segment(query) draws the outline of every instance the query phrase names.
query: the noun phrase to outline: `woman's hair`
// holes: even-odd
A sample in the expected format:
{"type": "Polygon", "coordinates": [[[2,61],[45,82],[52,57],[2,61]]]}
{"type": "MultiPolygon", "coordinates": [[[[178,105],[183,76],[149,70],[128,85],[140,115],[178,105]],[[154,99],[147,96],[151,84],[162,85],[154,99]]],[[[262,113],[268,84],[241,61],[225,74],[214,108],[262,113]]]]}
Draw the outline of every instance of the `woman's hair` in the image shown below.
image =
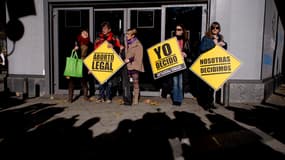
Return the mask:
{"type": "Polygon", "coordinates": [[[214,23],[213,21],[210,27],[210,28],[218,26],[220,29],[219,29],[221,32],[221,25],[216,21],[214,21],[214,23]]]}
{"type": "Polygon", "coordinates": [[[80,30],[80,34],[84,31],[86,31],[88,34],[89,32],[88,28],[81,28],[80,30]]]}
{"type": "MultiPolygon", "coordinates": [[[[207,32],[204,34],[208,37],[212,37],[213,33],[212,35],[212,32],[213,27],[218,27],[219,29],[219,34],[221,31],[221,26],[219,22],[215,21],[213,22],[212,22],[210,26],[208,28],[207,32]]],[[[219,35],[222,40],[223,40],[223,37],[220,33],[219,35]]]]}
{"type": "Polygon", "coordinates": [[[101,24],[102,29],[105,25],[108,29],[111,29],[111,26],[109,22],[107,21],[105,21],[101,23],[101,24]]]}
{"type": "Polygon", "coordinates": [[[177,24],[175,28],[175,30],[177,26],[178,28],[178,26],[182,28],[183,33],[182,34],[183,39],[186,40],[187,38],[185,26],[182,24],[177,24]]]}
{"type": "Polygon", "coordinates": [[[137,30],[135,28],[131,28],[126,31],[132,35],[137,36],[137,30]]]}

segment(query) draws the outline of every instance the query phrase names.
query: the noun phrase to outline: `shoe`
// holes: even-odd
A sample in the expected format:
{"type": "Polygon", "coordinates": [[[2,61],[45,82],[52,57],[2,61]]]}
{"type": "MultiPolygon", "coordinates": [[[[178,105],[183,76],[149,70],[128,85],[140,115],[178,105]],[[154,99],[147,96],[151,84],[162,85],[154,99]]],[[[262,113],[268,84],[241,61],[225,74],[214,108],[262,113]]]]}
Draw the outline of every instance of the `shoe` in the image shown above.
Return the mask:
{"type": "Polygon", "coordinates": [[[90,102],[90,99],[88,97],[84,97],[83,99],[88,102],[90,102]]]}
{"type": "Polygon", "coordinates": [[[121,104],[126,105],[131,105],[133,104],[129,101],[123,101],[123,103],[121,104]]]}
{"type": "Polygon", "coordinates": [[[167,99],[167,95],[163,94],[162,93],[161,98],[167,99]]]}
{"type": "Polygon", "coordinates": [[[108,100],[105,102],[109,104],[113,102],[112,101],[108,99],[108,100]]]}
{"type": "Polygon", "coordinates": [[[214,105],[210,107],[212,108],[210,109],[216,109],[218,108],[214,105]]]}
{"type": "Polygon", "coordinates": [[[104,102],[104,99],[102,98],[98,98],[96,101],[96,103],[100,103],[104,102]]]}
{"type": "Polygon", "coordinates": [[[213,103],[211,106],[212,109],[217,109],[217,105],[216,107],[213,103]]]}
{"type": "Polygon", "coordinates": [[[95,96],[91,96],[89,99],[90,101],[94,101],[96,99],[95,96]]]}
{"type": "Polygon", "coordinates": [[[217,107],[212,103],[208,105],[208,108],[213,109],[217,109],[217,107]]]}
{"type": "Polygon", "coordinates": [[[123,102],[123,105],[129,105],[129,106],[133,104],[129,102],[123,102]]]}
{"type": "Polygon", "coordinates": [[[210,113],[214,113],[214,112],[211,108],[207,108],[206,111],[208,111],[210,113]]]}
{"type": "Polygon", "coordinates": [[[181,106],[181,102],[173,101],[173,105],[177,106],[181,106]]]}
{"type": "Polygon", "coordinates": [[[131,100],[127,98],[123,98],[122,101],[122,105],[132,105],[132,104],[131,100]]]}

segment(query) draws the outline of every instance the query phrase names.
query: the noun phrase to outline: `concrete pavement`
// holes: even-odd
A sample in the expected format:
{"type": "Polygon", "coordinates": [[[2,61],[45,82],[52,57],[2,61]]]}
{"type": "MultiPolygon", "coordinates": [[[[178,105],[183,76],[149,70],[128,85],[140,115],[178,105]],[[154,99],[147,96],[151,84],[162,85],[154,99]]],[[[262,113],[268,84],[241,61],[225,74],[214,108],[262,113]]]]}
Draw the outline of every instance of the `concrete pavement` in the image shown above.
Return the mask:
{"type": "Polygon", "coordinates": [[[141,97],[139,105],[129,106],[120,105],[120,97],[115,97],[111,104],[104,103],[86,102],[81,97],[71,104],[65,101],[67,95],[55,95],[53,99],[49,97],[39,97],[22,101],[17,99],[7,98],[1,100],[0,117],[0,156],[10,159],[17,157],[22,152],[21,158],[38,159],[50,159],[54,158],[71,159],[157,159],[182,160],[208,158],[229,159],[228,155],[232,159],[249,158],[259,156],[269,156],[273,159],[285,159],[285,85],[282,85],[264,104],[231,104],[227,107],[218,105],[218,109],[214,109],[214,113],[209,113],[199,106],[194,98],[186,98],[180,107],[171,105],[171,100],[158,97],[141,97]]]}

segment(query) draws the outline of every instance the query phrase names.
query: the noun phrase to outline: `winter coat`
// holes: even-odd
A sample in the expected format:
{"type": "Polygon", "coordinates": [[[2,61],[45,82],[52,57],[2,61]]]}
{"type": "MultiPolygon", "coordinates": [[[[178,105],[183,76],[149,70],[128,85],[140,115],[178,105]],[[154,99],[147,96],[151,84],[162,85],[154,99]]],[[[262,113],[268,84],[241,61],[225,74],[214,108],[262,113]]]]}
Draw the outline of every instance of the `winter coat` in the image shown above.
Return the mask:
{"type": "Polygon", "coordinates": [[[127,51],[126,54],[126,58],[128,59],[132,59],[127,65],[128,70],[136,70],[142,72],[144,72],[143,57],[143,47],[140,41],[138,40],[136,40],[136,41],[128,45],[127,51]]]}

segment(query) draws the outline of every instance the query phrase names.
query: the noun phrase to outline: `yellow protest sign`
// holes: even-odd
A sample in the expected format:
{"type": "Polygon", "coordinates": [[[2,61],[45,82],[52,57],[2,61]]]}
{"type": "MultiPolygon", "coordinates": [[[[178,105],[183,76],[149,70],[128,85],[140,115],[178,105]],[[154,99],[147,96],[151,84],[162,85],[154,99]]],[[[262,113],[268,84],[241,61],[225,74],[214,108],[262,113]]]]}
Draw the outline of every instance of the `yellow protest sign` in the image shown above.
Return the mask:
{"type": "Polygon", "coordinates": [[[88,69],[98,81],[101,85],[102,84],[108,80],[114,74],[124,65],[124,63],[120,56],[113,50],[113,48],[108,47],[108,42],[106,41],[102,44],[94,51],[88,56],[84,59],[84,63],[88,69]]]}
{"type": "Polygon", "coordinates": [[[216,45],[214,48],[200,55],[190,68],[191,72],[192,71],[203,80],[208,84],[215,90],[218,90],[227,80],[232,74],[233,72],[237,70],[240,65],[240,61],[220,46],[216,45]]]}
{"type": "Polygon", "coordinates": [[[184,62],[184,59],[181,53],[181,50],[178,44],[176,36],[165,41],[155,45],[151,47],[147,50],[153,74],[154,79],[157,79],[175,72],[182,70],[186,68],[186,66],[184,62]]]}

